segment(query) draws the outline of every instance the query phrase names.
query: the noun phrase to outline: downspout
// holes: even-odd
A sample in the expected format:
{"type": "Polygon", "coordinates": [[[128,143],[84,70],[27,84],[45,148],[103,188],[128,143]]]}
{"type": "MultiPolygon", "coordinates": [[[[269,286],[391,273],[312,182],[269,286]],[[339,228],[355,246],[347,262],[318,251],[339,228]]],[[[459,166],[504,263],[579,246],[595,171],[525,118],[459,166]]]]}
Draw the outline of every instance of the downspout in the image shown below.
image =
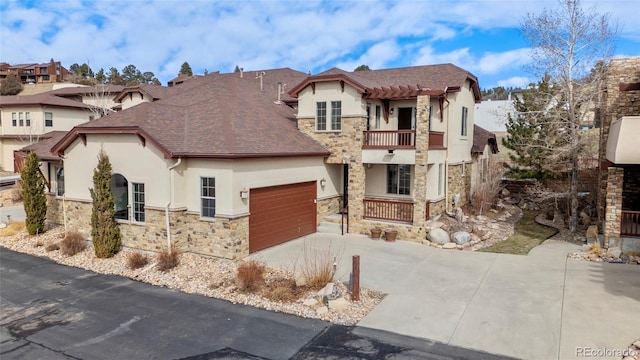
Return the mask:
{"type": "Polygon", "coordinates": [[[168,245],[168,250],[171,254],[172,245],[171,238],[170,221],[169,212],[169,208],[171,204],[172,194],[172,183],[171,170],[172,170],[181,164],[182,158],[180,157],[173,165],[168,168],[169,180],[169,199],[165,207],[166,228],[168,245]]]}
{"type": "Polygon", "coordinates": [[[445,213],[451,215],[448,210],[449,204],[448,197],[449,193],[448,169],[450,146],[450,140],[449,142],[451,136],[450,129],[451,120],[449,114],[450,107],[449,104],[450,104],[447,98],[447,94],[448,87],[445,87],[444,92],[444,99],[447,103],[446,109],[447,113],[447,123],[446,127],[447,141],[446,147],[447,149],[445,159],[444,172],[445,192],[445,213]]]}

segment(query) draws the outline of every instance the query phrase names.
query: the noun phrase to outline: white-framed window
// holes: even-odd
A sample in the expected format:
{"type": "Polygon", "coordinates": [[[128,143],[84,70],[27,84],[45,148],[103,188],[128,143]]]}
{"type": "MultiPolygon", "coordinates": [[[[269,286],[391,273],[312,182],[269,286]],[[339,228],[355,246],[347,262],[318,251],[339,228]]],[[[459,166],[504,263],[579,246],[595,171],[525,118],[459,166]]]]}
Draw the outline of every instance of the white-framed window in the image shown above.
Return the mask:
{"type": "Polygon", "coordinates": [[[129,191],[128,180],[122,174],[116,173],[112,174],[111,183],[111,190],[114,200],[115,219],[123,220],[129,220],[129,191]]]}
{"type": "Polygon", "coordinates": [[[216,207],[215,179],[216,178],[210,177],[201,177],[201,217],[208,218],[214,218],[216,213],[215,211],[216,207]]]}
{"type": "Polygon", "coordinates": [[[381,125],[381,107],[380,105],[376,105],[375,114],[375,125],[376,129],[380,129],[381,125]]]}
{"type": "Polygon", "coordinates": [[[29,127],[31,126],[30,112],[26,112],[25,114],[25,118],[26,126],[29,127]]]}
{"type": "Polygon", "coordinates": [[[24,126],[24,114],[23,112],[19,112],[19,126],[22,127],[24,126]]]}
{"type": "Polygon", "coordinates": [[[399,165],[387,165],[387,194],[406,195],[411,195],[411,165],[399,165]]]}
{"type": "Polygon", "coordinates": [[[15,127],[17,126],[17,114],[18,113],[14,112],[12,114],[12,126],[15,127]]]}
{"type": "Polygon", "coordinates": [[[327,106],[327,102],[316,102],[316,130],[319,131],[341,131],[341,101],[331,101],[330,103],[331,107],[330,112],[330,124],[328,124],[328,120],[327,116],[328,112],[327,106]]]}
{"type": "Polygon", "coordinates": [[[468,108],[463,106],[462,108],[461,127],[461,136],[467,136],[468,114],[468,108]]]}
{"type": "Polygon", "coordinates": [[[316,130],[323,131],[327,129],[327,115],[326,102],[317,102],[316,105],[316,130]]]}
{"type": "Polygon", "coordinates": [[[56,188],[56,195],[59,196],[63,196],[65,193],[64,171],[64,167],[55,167],[56,188]]]}
{"type": "Polygon", "coordinates": [[[132,204],[133,220],[137,222],[145,222],[146,217],[145,214],[145,183],[132,183],[132,204]]]}
{"type": "Polygon", "coordinates": [[[444,166],[441,162],[438,167],[438,196],[441,196],[443,192],[444,171],[444,166]]]}
{"type": "Polygon", "coordinates": [[[53,114],[50,112],[46,112],[44,113],[45,117],[45,126],[48,127],[52,127],[53,125],[53,114]]]}
{"type": "Polygon", "coordinates": [[[331,104],[331,130],[341,130],[341,101],[332,101],[331,104]]]}

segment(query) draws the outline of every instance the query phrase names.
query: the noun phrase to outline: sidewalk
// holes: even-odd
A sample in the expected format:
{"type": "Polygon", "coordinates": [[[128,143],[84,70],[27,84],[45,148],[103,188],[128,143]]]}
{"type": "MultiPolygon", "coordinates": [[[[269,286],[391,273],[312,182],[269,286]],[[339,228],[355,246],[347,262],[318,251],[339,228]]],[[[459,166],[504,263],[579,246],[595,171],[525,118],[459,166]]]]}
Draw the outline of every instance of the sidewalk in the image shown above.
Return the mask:
{"type": "Polygon", "coordinates": [[[640,308],[640,266],[595,263],[567,260],[566,254],[576,250],[578,246],[549,240],[525,256],[444,250],[404,241],[389,243],[359,235],[314,234],[257,253],[271,266],[288,266],[305,244],[322,248],[330,245],[333,250],[343,253],[337,270],[340,280],[348,281],[352,255],[361,255],[361,286],[382,291],[388,294],[381,304],[360,322],[360,326],[420,337],[462,347],[526,359],[561,359],[576,358],[576,347],[623,349],[640,336],[637,319],[640,308]]]}

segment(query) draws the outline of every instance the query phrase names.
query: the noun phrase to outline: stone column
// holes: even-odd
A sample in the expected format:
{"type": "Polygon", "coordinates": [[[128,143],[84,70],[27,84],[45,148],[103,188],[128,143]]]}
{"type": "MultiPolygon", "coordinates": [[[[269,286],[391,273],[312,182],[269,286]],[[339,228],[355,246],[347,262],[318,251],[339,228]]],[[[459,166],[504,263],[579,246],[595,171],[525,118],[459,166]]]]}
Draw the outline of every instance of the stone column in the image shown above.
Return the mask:
{"type": "Polygon", "coordinates": [[[604,247],[609,248],[610,241],[614,241],[620,238],[622,209],[622,197],[624,178],[624,168],[610,167],[608,169],[607,183],[606,204],[604,242],[604,247]]]}
{"type": "Polygon", "coordinates": [[[413,211],[413,226],[419,227],[423,227],[426,216],[427,181],[429,134],[429,117],[430,97],[427,95],[423,96],[418,96],[416,108],[415,160],[413,184],[413,200],[414,204],[413,211]]]}

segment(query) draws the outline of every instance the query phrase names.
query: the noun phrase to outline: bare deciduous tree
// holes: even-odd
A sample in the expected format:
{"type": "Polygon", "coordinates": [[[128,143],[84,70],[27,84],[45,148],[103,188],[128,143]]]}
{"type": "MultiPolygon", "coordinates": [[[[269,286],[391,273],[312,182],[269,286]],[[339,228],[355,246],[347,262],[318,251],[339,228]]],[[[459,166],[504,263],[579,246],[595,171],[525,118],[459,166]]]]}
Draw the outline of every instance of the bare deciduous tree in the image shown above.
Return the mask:
{"type": "Polygon", "coordinates": [[[533,73],[541,77],[548,73],[554,86],[558,86],[558,100],[563,104],[559,108],[558,118],[569,137],[569,144],[566,149],[570,162],[570,216],[569,225],[570,231],[575,232],[578,222],[578,177],[579,157],[583,146],[579,139],[579,133],[583,120],[587,118],[593,104],[598,98],[608,62],[613,53],[615,35],[618,29],[610,24],[608,14],[602,14],[594,8],[586,10],[582,8],[580,0],[559,0],[559,7],[555,9],[546,9],[539,14],[527,14],[521,26],[522,32],[532,47],[532,63],[530,67],[533,73]]]}

